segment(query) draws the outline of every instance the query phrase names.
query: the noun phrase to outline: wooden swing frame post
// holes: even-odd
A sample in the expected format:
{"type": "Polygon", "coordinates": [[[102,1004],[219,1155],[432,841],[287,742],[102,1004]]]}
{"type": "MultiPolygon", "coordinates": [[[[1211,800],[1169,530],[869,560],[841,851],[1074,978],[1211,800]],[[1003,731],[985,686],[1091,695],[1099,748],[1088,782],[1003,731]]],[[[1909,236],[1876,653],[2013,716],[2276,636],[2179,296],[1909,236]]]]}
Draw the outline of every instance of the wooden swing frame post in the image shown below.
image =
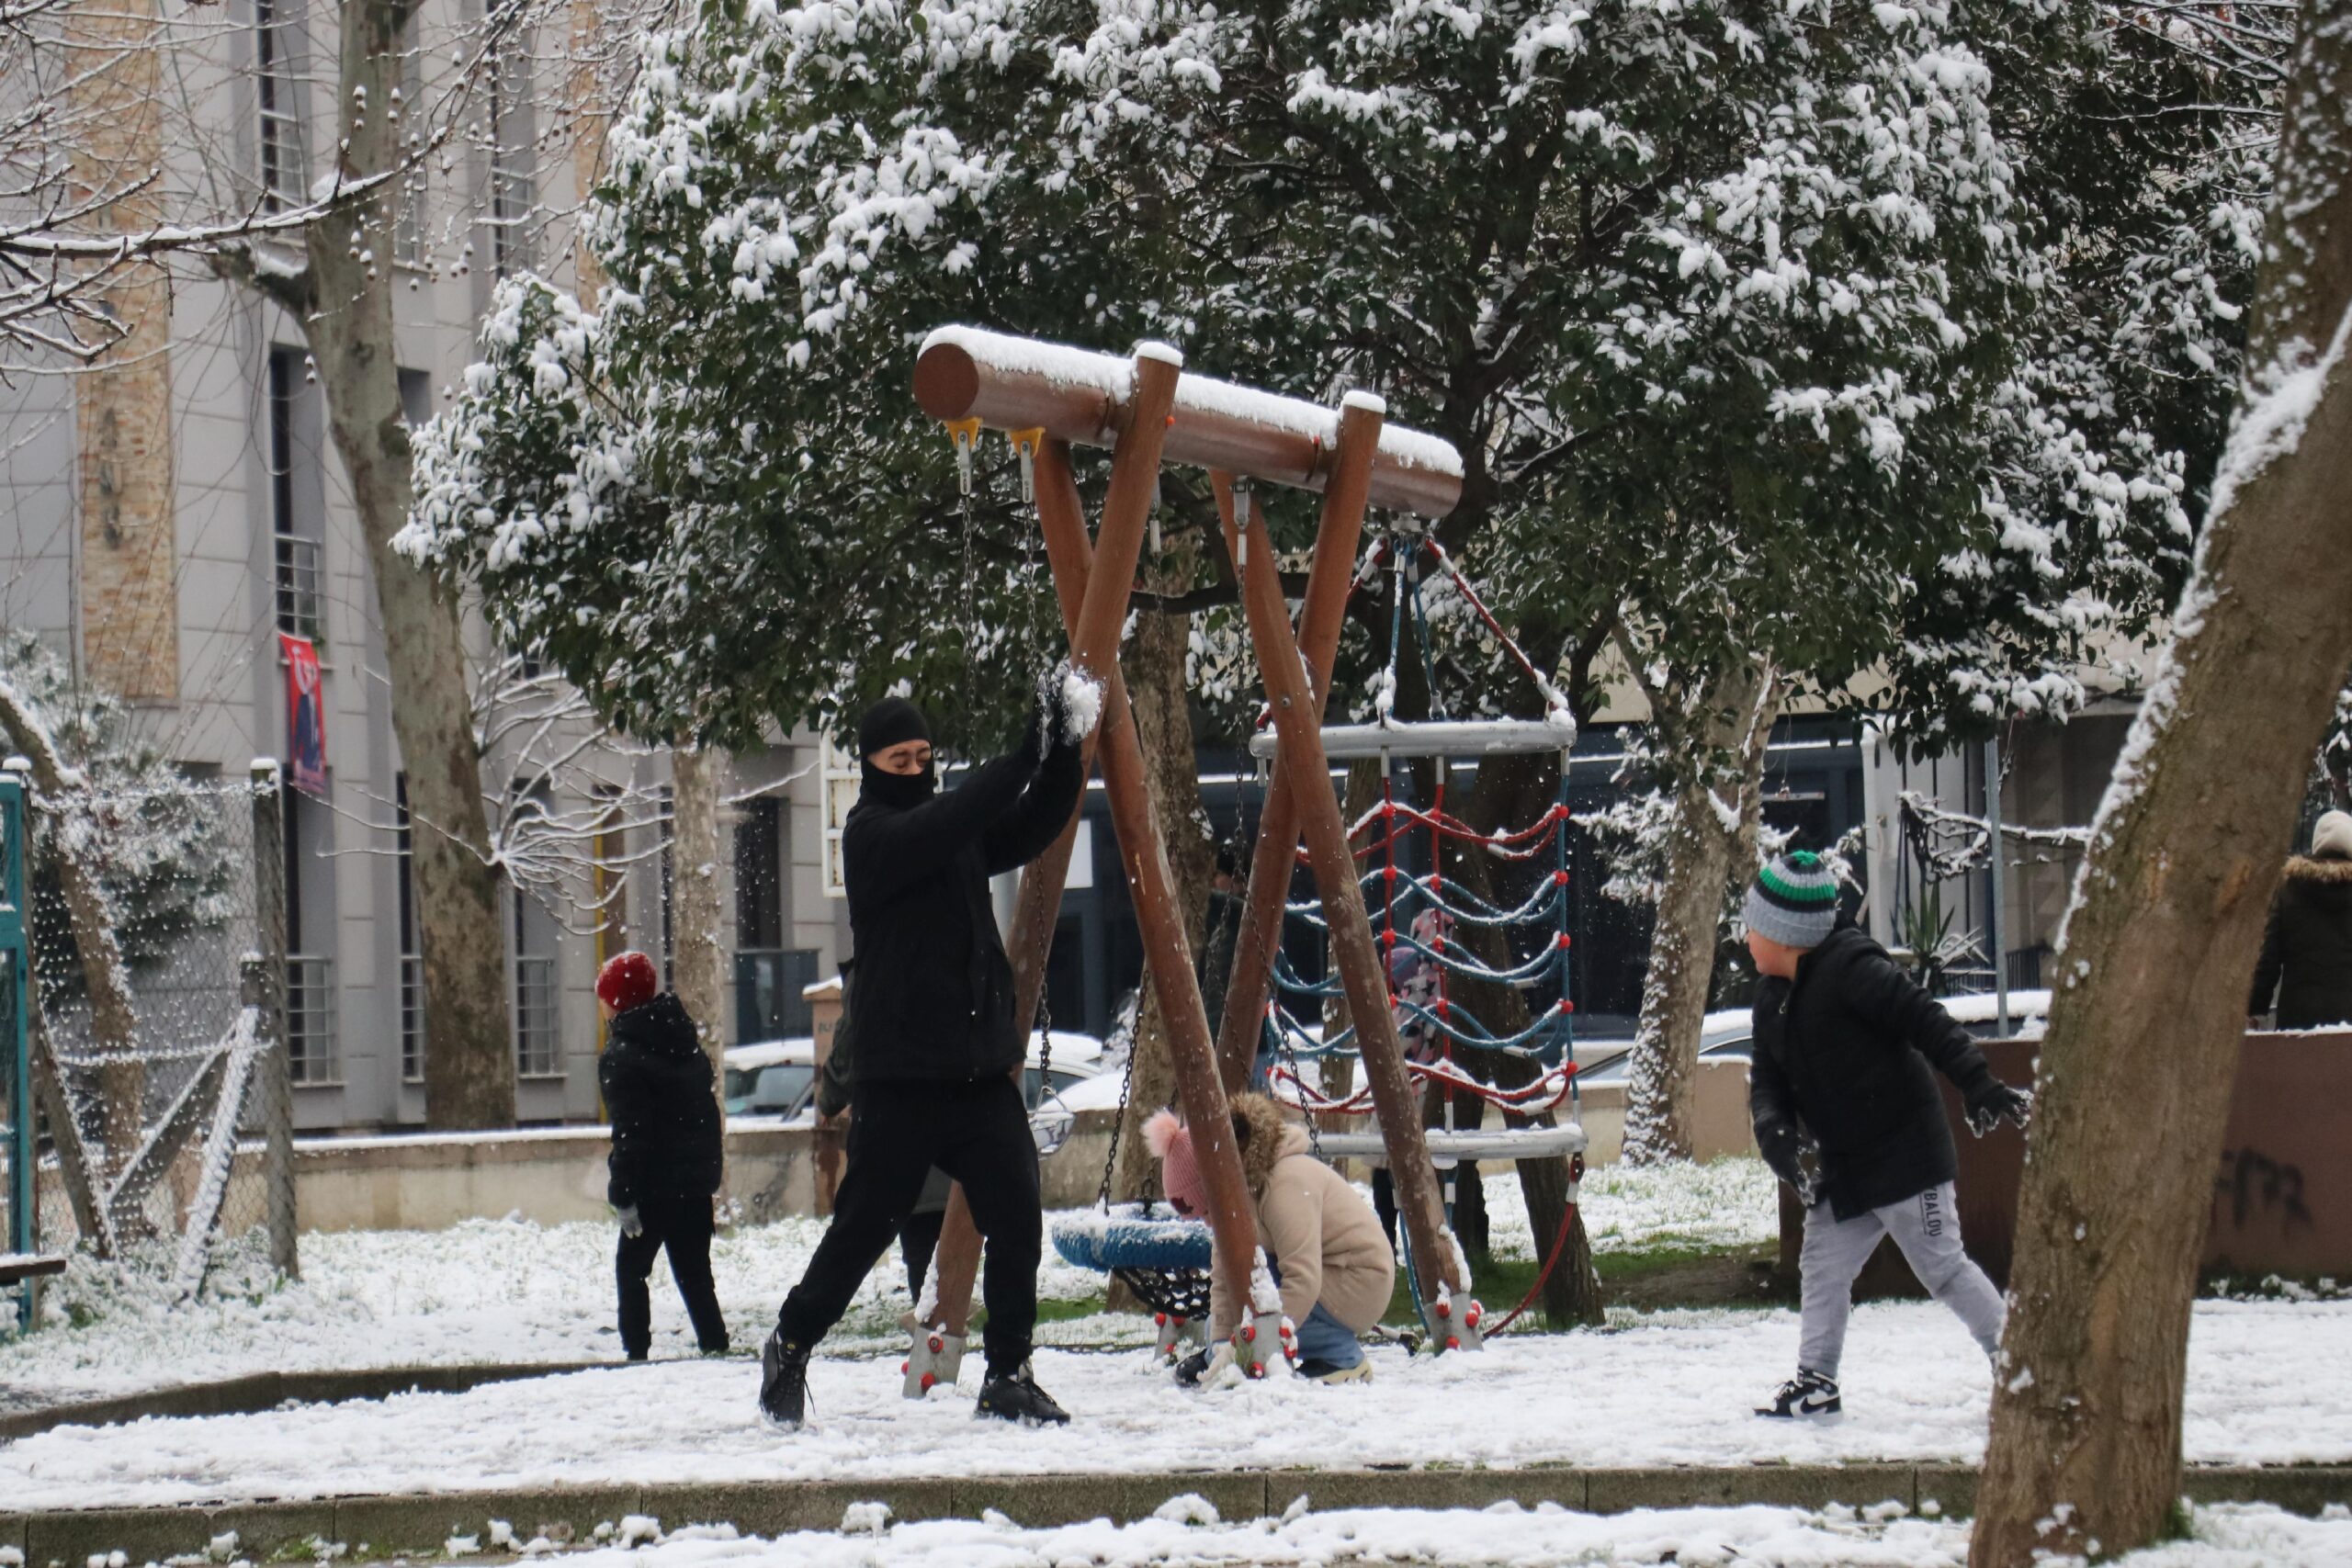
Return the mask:
{"type": "MultiPolygon", "coordinates": [[[[1269,773],[1218,1032],[1219,1066],[1228,1093],[1248,1085],[1263,1030],[1300,831],[1299,802],[1293,784],[1297,772],[1284,761],[1278,747],[1269,773]]],[[[1327,489],[1310,563],[1297,641],[1312,682],[1311,706],[1320,721],[1343,625],[1370,489],[1370,465],[1351,443],[1370,445],[1375,452],[1384,414],[1352,402],[1342,407],[1331,482],[1327,489]]],[[[1220,505],[1230,512],[1229,491],[1220,505]]]]}
{"type": "MultiPolygon", "coordinates": [[[[1229,1123],[1227,1093],[1148,788],[1131,709],[1118,669],[1118,648],[1159,468],[1170,461],[1212,468],[1229,546],[1236,539],[1228,474],[1324,492],[1326,501],[1309,584],[1309,647],[1321,654],[1310,687],[1274,576],[1259,570],[1266,602],[1243,594],[1281,735],[1277,778],[1329,780],[1317,728],[1365,507],[1374,502],[1434,516],[1452,509],[1462,485],[1453,448],[1414,432],[1385,428],[1375,400],[1351,400],[1336,427],[1317,406],[1182,373],[1181,355],[1148,344],[1130,361],[964,329],[945,329],[928,339],[916,367],[915,393],[925,412],[942,423],[976,417],[989,428],[1045,432],[1034,468],[1036,504],[1076,667],[1103,682],[1106,695],[1096,747],[1152,982],[1167,1028],[1179,1098],[1194,1134],[1219,1261],[1247,1297],[1259,1255],[1253,1212],[1229,1123]],[[1072,443],[1111,447],[1112,482],[1091,548],[1068,454],[1072,443]]],[[[1330,923],[1383,1120],[1419,1271],[1430,1282],[1460,1288],[1378,960],[1335,796],[1293,784],[1282,792],[1295,823],[1279,859],[1294,852],[1302,818],[1328,905],[1340,887],[1330,923]]],[[[1015,920],[1016,1008],[1033,1021],[1077,818],[1024,874],[1015,920]]],[[[943,1321],[959,1333],[967,1321],[980,1244],[958,1191],[951,1202],[935,1267],[943,1321]]],[[[1273,559],[1260,513],[1236,558],[1273,559]]],[[[1277,941],[1286,874],[1269,877],[1277,941]]],[[[1270,984],[1272,942],[1262,953],[1270,984]]]]}
{"type": "MultiPolygon", "coordinates": [[[[1372,931],[1348,831],[1337,798],[1328,785],[1298,787],[1292,792],[1324,911],[1334,962],[1339,968],[1368,1086],[1372,1091],[1411,1255],[1418,1297],[1427,1313],[1436,1309],[1442,1285],[1449,1295],[1464,1286],[1423,1134],[1420,1100],[1406,1068],[1378,945],[1372,931]]],[[[1321,745],[1321,704],[1310,694],[1279,581],[1263,511],[1253,495],[1246,525],[1238,520],[1229,476],[1216,472],[1213,480],[1257,660],[1263,676],[1277,736],[1277,754],[1295,780],[1329,780],[1329,768],[1321,745]]],[[[1432,1319],[1427,1325],[1434,1335],[1443,1326],[1432,1319]]]]}

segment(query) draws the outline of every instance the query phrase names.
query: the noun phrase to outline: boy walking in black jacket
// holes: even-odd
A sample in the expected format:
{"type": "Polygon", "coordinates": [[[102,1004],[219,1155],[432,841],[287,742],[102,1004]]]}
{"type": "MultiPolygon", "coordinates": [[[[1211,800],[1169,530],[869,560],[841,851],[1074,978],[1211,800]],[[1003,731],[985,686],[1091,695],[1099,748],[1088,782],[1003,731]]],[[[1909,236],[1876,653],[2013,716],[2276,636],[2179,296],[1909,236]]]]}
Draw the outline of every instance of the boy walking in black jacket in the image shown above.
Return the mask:
{"type": "Polygon", "coordinates": [[[2031,1096],[1996,1079],[1972,1038],[1870,938],[1838,913],[1836,878],[1815,854],[1798,852],[1776,858],[1760,871],[1743,908],[1750,951],[1763,981],[1755,1004],[1749,1107],[1760,1151],[1807,1205],[1801,1268],[1803,1327],[1798,1372],[1758,1414],[1781,1417],[1834,1414],[1843,1407],[1838,1380],[1854,1280],[1883,1236],[1892,1235],[1923,1285],[1960,1318],[1989,1357],[1996,1353],[2005,1317],[2004,1300],[1962,1248],[1955,1201],[1956,1155],[1930,1063],[1962,1089],[1972,1130],[1980,1136],[2005,1119],[2026,1124],[2031,1096]]]}
{"type": "Polygon", "coordinates": [[[692,1020],[673,995],[659,992],[655,969],[646,954],[631,950],[608,960],[595,981],[600,1010],[609,1021],[607,1043],[599,1063],[600,1084],[613,1129],[607,1199],[617,1213],[622,1231],[616,1256],[619,1333],[627,1359],[643,1361],[650,1350],[650,1316],[648,1279],[656,1254],[664,1251],[704,1353],[728,1350],[729,1334],[716,1297],[709,1261],[714,1199],[722,1170],[720,1122],[710,1065],[692,1020]]]}
{"type": "Polygon", "coordinates": [[[807,1360],[913,1210],[933,1165],[962,1185],[985,1246],[986,1371],[977,1413],[1021,1421],[1066,1422],[1069,1416],[1033,1381],[1029,1368],[1042,1224],[1038,1162],[1016,1076],[1023,1058],[1023,1027],[1015,1020],[1012,969],[998,932],[987,881],[1042,854],[1069,822],[1083,784],[1079,742],[1084,725],[1068,721],[1061,682],[1049,680],[1015,752],[974,769],[951,794],[937,795],[928,725],[913,703],[892,697],[869,709],[860,723],[861,795],[844,825],[842,857],[856,958],[852,1112],[846,1166],[831,1224],[763,1349],[760,1408],[772,1424],[797,1428],[805,1417],[807,1360]]]}

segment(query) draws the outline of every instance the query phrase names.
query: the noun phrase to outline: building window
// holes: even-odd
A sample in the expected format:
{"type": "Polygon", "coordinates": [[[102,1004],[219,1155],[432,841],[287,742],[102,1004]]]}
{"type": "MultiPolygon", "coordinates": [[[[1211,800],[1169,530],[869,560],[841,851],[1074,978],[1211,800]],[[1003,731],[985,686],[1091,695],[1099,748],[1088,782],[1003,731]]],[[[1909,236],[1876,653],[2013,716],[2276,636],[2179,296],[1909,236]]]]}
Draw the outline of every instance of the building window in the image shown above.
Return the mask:
{"type": "MultiPolygon", "coordinates": [[[[561,1073],[557,1000],[557,927],[554,916],[519,886],[514,890],[514,1031],[518,1075],[526,1078],[554,1077],[561,1073]]],[[[529,791],[526,798],[542,812],[549,806],[544,785],[529,791]]]]}
{"type": "Polygon", "coordinates": [[[395,856],[399,946],[400,1066],[401,1082],[414,1084],[424,1082],[425,1065],[424,987],[413,887],[413,833],[404,773],[396,777],[395,856]]]}
{"type": "Polygon", "coordinates": [[[661,815],[664,834],[659,856],[659,894],[662,966],[664,988],[674,990],[674,841],[675,832],[673,791],[666,785],[660,791],[661,815]]]}
{"type": "Polygon", "coordinates": [[[751,801],[743,809],[735,835],[736,951],[736,1038],[745,1042],[810,1033],[811,1016],[802,990],[816,978],[817,953],[810,950],[787,951],[785,836],[787,806],[775,798],[751,801]]]}
{"type": "Polygon", "coordinates": [[[502,55],[489,101],[490,161],[489,219],[494,271],[501,278],[531,266],[530,225],[537,198],[530,59],[527,50],[516,39],[502,55]]]}
{"type": "Polygon", "coordinates": [[[782,803],[773,799],[752,800],[743,807],[735,834],[735,880],[738,946],[749,950],[776,949],[784,946],[784,908],[782,873],[782,803]]]}
{"type": "Polygon", "coordinates": [[[300,356],[293,350],[273,350],[267,370],[266,440],[272,530],[276,625],[280,631],[307,638],[319,647],[325,646],[325,585],[322,547],[317,519],[309,502],[316,455],[315,426],[309,417],[315,389],[308,383],[300,356]]]}
{"type": "Polygon", "coordinates": [[[255,60],[261,188],[264,209],[275,212],[301,205],[307,198],[307,161],[304,153],[296,51],[299,36],[296,0],[254,0],[255,60]]]}
{"type": "Polygon", "coordinates": [[[847,817],[857,802],[861,775],[857,759],[840,750],[829,739],[824,743],[820,761],[825,815],[823,832],[823,885],[828,897],[846,897],[841,853],[842,837],[847,817]]]}
{"type": "Polygon", "coordinates": [[[337,1025],[336,984],[331,937],[334,918],[327,807],[288,785],[281,786],[280,802],[284,849],[287,958],[286,1033],[291,1082],[304,1086],[335,1085],[343,1081],[337,1025]]]}

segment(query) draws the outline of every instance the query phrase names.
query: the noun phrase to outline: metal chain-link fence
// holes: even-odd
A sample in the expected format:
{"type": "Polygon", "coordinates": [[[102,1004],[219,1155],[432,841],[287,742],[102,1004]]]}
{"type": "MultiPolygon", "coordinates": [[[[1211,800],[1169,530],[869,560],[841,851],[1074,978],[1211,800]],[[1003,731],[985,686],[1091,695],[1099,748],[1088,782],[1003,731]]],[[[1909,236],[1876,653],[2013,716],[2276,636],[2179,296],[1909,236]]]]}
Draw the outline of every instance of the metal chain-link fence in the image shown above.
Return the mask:
{"type": "Polygon", "coordinates": [[[56,1251],[78,1243],[169,1278],[182,1294],[194,1292],[215,1265],[294,1269],[290,1106],[286,1061],[283,854],[275,769],[243,782],[192,781],[133,792],[85,792],[66,803],[37,801],[30,932],[35,989],[35,1079],[46,1091],[40,1214],[44,1243],[56,1251]],[[60,872],[70,853],[104,890],[105,923],[60,872]],[[85,944],[98,931],[96,961],[85,944]]]}

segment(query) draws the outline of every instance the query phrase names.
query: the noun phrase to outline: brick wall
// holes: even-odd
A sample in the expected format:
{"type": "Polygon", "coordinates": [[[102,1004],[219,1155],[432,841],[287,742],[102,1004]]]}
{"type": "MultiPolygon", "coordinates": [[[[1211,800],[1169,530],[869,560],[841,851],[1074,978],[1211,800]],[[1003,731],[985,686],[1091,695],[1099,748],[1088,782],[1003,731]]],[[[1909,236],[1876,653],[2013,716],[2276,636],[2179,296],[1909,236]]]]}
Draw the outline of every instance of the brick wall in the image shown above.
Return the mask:
{"type": "MultiPolygon", "coordinates": [[[[140,264],[120,269],[102,296],[115,319],[130,331],[75,387],[82,570],[80,585],[85,667],[93,682],[134,700],[174,700],[178,696],[179,671],[170,357],[171,285],[162,267],[140,264]]],[[[110,209],[119,231],[137,232],[161,218],[159,196],[135,188],[164,163],[159,100],[163,14],[158,0],[86,0],[68,16],[67,33],[78,76],[72,98],[73,163],[77,183],[89,194],[126,192],[110,209]]]]}

